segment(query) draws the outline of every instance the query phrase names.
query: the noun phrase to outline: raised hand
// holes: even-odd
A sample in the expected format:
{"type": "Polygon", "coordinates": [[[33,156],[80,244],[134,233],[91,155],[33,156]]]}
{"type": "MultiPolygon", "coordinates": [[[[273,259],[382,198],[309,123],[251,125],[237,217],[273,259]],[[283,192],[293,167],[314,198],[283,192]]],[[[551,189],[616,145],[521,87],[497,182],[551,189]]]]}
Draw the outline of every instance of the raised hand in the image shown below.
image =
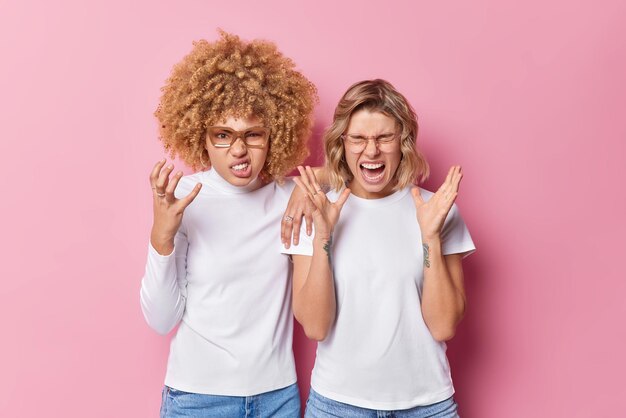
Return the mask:
{"type": "Polygon", "coordinates": [[[459,186],[462,176],[461,166],[452,166],[444,182],[433,196],[427,202],[422,199],[419,188],[415,187],[411,190],[415,205],[417,218],[422,234],[423,239],[439,238],[446,218],[458,194],[459,186]]]}
{"type": "Polygon", "coordinates": [[[291,195],[281,223],[281,240],[285,247],[289,249],[293,236],[293,244],[298,245],[302,219],[304,217],[306,225],[306,231],[307,235],[311,235],[312,231],[312,214],[313,208],[312,204],[309,200],[306,191],[301,190],[300,187],[295,187],[291,195]]]}
{"type": "Polygon", "coordinates": [[[313,206],[313,211],[312,216],[315,229],[315,239],[328,241],[331,237],[333,229],[337,222],[342,208],[350,194],[350,189],[346,188],[334,203],[330,201],[320,187],[313,171],[309,166],[305,168],[298,166],[301,177],[293,178],[300,189],[304,191],[313,206]]]}
{"type": "Polygon", "coordinates": [[[164,168],[166,161],[164,158],[155,165],[150,175],[150,183],[153,190],[153,206],[154,218],[151,236],[151,242],[153,247],[162,255],[168,255],[173,251],[174,245],[174,238],[181,224],[183,213],[186,208],[195,198],[198,194],[201,188],[201,184],[199,182],[188,195],[178,200],[174,194],[177,185],[183,173],[179,171],[170,180],[170,175],[174,168],[173,163],[164,168]]]}

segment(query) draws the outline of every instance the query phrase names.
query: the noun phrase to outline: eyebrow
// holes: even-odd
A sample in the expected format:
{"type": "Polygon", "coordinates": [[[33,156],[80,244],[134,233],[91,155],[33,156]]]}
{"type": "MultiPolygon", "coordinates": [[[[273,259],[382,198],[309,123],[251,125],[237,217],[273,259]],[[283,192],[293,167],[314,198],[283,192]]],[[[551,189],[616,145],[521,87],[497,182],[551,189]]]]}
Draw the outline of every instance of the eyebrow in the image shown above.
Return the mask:
{"type": "Polygon", "coordinates": [[[256,126],[249,127],[242,130],[238,130],[230,127],[222,126],[212,126],[212,128],[217,129],[224,129],[234,131],[245,131],[253,129],[259,128],[268,129],[264,126],[262,125],[254,125],[256,126]]]}
{"type": "Polygon", "coordinates": [[[391,135],[395,133],[393,132],[386,132],[375,135],[367,135],[360,133],[348,133],[345,135],[352,136],[374,136],[379,137],[377,136],[391,135]]]}

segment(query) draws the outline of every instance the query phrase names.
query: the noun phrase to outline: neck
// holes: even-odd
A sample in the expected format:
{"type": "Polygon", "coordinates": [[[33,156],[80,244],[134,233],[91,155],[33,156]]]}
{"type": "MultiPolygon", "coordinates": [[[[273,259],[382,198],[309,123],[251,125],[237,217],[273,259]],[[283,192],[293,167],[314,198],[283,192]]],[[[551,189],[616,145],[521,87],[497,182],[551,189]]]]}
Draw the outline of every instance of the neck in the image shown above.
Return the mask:
{"type": "Polygon", "coordinates": [[[214,169],[211,169],[206,172],[207,178],[212,186],[217,189],[224,192],[229,193],[235,194],[246,193],[256,190],[264,185],[264,183],[258,176],[254,179],[250,181],[247,185],[241,186],[234,185],[230,183],[225,179],[214,169]]]}
{"type": "Polygon", "coordinates": [[[358,197],[365,199],[378,199],[386,197],[394,193],[393,189],[395,184],[394,182],[391,182],[386,185],[383,190],[372,192],[365,189],[360,186],[358,182],[353,179],[348,182],[348,186],[351,190],[351,193],[358,197]]]}

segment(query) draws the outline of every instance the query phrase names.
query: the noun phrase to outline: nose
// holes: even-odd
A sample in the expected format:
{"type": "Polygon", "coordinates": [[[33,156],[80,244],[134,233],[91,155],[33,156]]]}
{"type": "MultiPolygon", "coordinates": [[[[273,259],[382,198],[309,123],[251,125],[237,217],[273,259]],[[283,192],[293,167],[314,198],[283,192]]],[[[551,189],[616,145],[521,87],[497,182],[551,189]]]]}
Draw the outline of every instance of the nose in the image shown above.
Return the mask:
{"type": "Polygon", "coordinates": [[[364,153],[369,156],[374,156],[378,154],[379,152],[378,144],[376,140],[372,138],[368,138],[365,146],[364,153]]]}
{"type": "Polygon", "coordinates": [[[233,144],[229,148],[232,155],[236,157],[240,157],[246,155],[247,153],[247,147],[245,143],[241,137],[238,137],[233,144]]]}

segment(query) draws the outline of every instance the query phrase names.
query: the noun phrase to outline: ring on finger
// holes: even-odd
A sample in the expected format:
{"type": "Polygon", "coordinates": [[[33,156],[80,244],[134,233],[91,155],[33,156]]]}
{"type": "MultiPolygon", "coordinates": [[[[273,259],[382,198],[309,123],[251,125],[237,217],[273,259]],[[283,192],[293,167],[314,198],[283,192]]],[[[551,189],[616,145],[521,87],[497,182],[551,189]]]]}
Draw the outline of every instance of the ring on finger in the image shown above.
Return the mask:
{"type": "Polygon", "coordinates": [[[292,216],[286,215],[285,214],[284,220],[288,222],[292,222],[294,218],[292,216]]]}
{"type": "Polygon", "coordinates": [[[167,195],[164,193],[158,193],[158,192],[155,194],[159,197],[164,197],[167,195]]]}

